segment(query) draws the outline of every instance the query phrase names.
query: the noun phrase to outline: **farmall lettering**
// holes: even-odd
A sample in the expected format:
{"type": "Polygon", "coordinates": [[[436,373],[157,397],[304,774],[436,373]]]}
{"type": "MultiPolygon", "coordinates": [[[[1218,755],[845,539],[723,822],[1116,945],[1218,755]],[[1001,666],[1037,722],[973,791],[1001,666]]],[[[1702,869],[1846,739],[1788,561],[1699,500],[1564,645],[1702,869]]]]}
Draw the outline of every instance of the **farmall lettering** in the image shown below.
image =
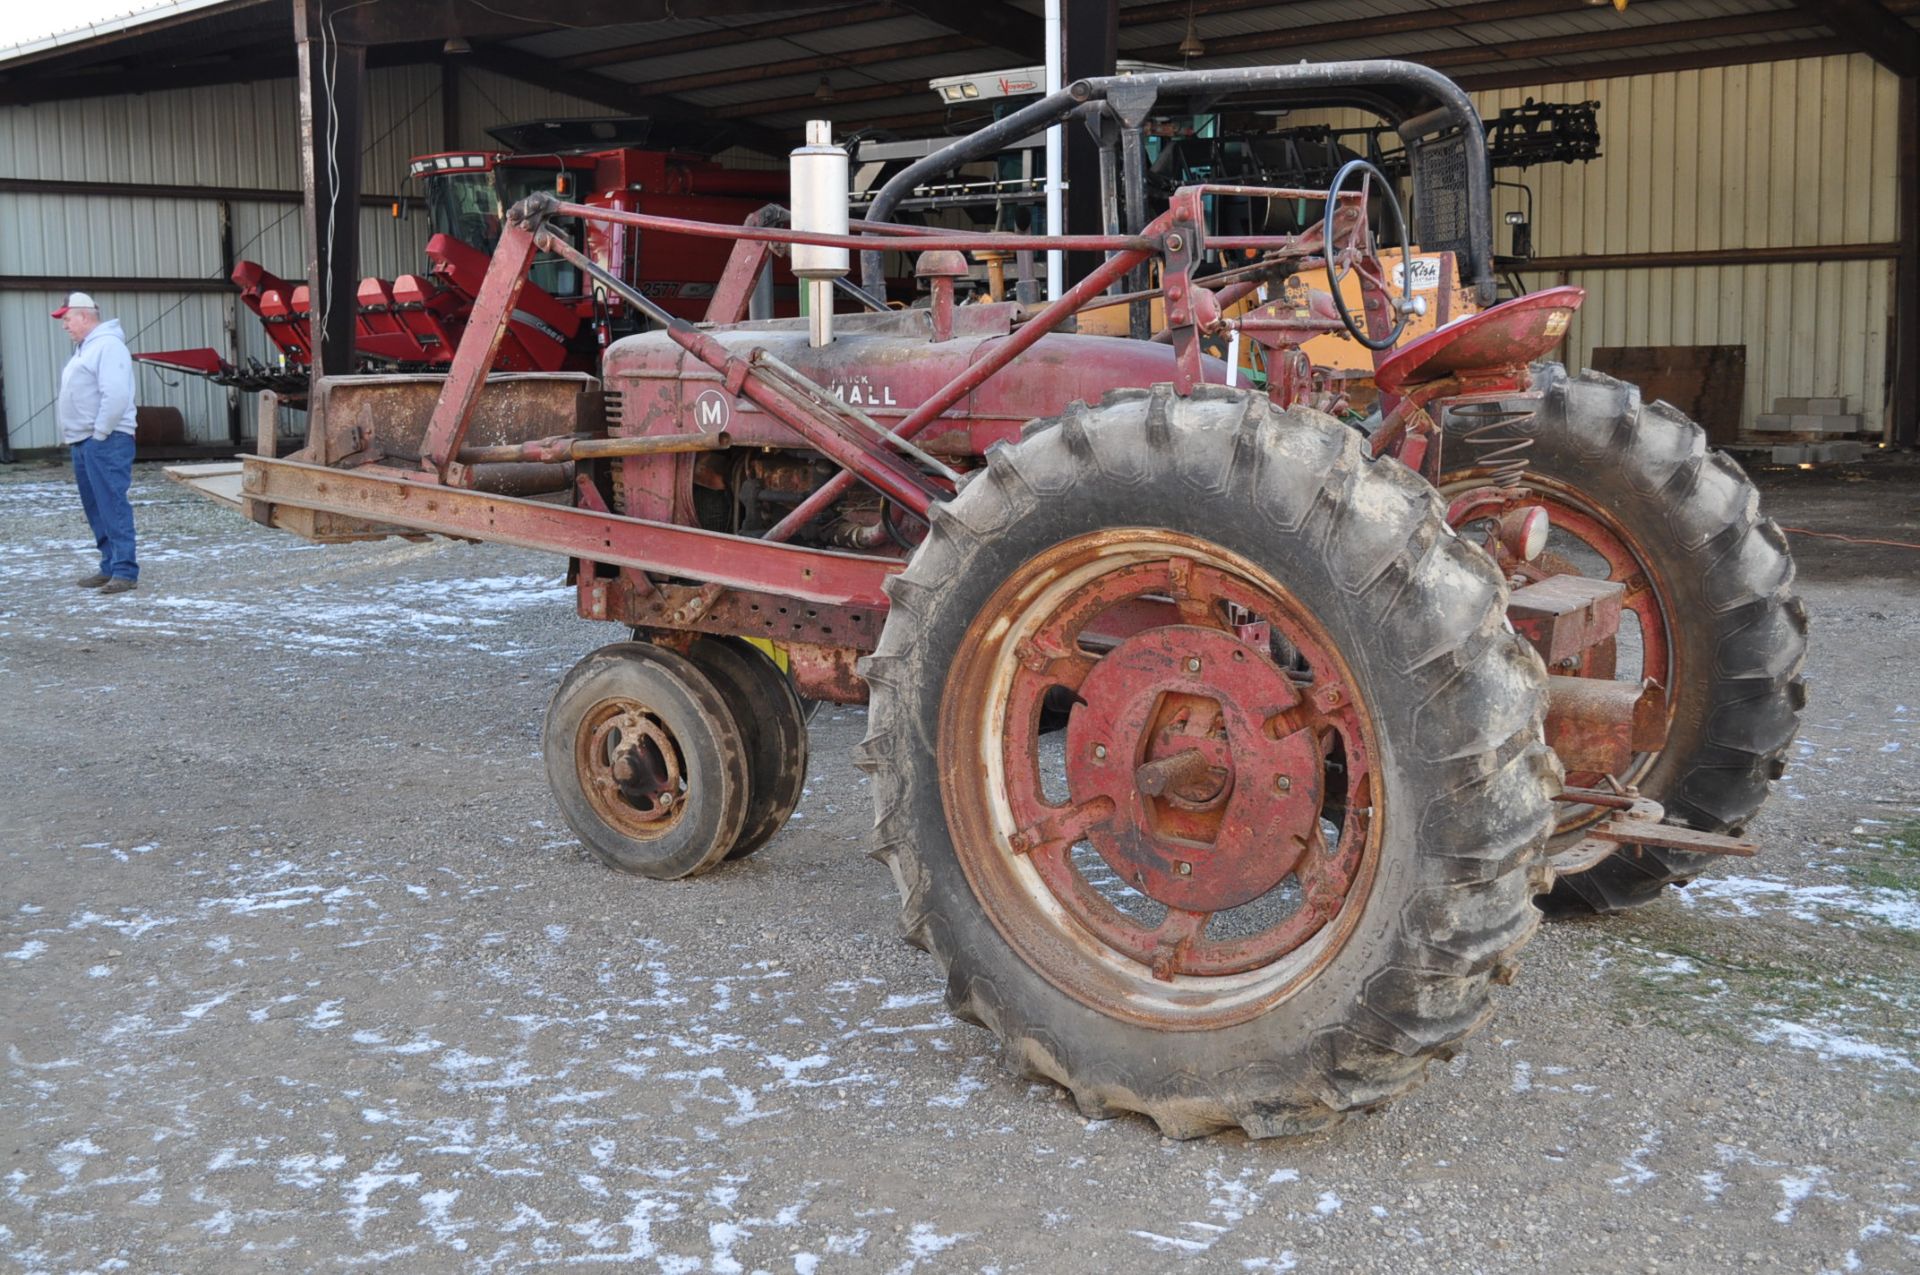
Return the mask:
{"type": "MultiPolygon", "coordinates": [[[[737,400],[720,389],[706,389],[685,406],[687,429],[708,434],[732,430],[735,411],[743,411],[756,420],[762,409],[750,400],[737,400]]],[[[889,384],[876,384],[867,376],[857,376],[851,380],[825,382],[824,387],[842,402],[865,410],[899,408],[900,404],[894,387],[889,384]]]]}
{"type": "Polygon", "coordinates": [[[831,383],[830,389],[842,401],[851,405],[866,407],[890,407],[897,406],[893,388],[889,385],[876,385],[868,377],[860,376],[851,381],[831,383]]]}

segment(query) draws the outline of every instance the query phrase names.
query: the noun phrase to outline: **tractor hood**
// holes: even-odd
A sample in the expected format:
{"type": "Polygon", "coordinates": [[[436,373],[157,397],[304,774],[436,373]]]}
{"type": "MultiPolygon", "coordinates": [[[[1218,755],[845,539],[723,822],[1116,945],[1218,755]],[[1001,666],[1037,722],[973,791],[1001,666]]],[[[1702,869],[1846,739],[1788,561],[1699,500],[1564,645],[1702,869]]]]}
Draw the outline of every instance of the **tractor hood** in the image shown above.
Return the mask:
{"type": "MultiPolygon", "coordinates": [[[[761,348],[884,424],[893,425],[1008,339],[1017,308],[1007,303],[957,307],[952,339],[934,342],[930,314],[923,309],[836,318],[835,340],[823,348],[810,347],[804,320],[777,320],[712,329],[709,334],[742,359],[761,348]]],[[[1017,439],[1027,421],[1056,415],[1076,399],[1096,404],[1107,391],[1173,380],[1174,356],[1171,346],[1132,339],[1059,333],[1045,334],[1008,367],[965,395],[920,442],[933,452],[977,455],[995,441],[1017,439]]],[[[621,395],[621,434],[727,431],[739,445],[796,445],[793,432],[744,397],[726,394],[720,374],[685,352],[662,331],[626,337],[610,347],[604,361],[606,389],[621,395]]],[[[1225,383],[1226,363],[1206,357],[1202,374],[1206,383],[1225,383]]]]}

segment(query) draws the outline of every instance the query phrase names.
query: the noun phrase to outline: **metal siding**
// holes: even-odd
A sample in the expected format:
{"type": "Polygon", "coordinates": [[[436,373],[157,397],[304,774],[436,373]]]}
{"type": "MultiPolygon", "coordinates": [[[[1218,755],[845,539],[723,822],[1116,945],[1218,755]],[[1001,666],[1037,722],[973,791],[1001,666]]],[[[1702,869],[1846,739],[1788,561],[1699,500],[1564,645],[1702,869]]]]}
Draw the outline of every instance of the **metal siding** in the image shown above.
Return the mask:
{"type": "Polygon", "coordinates": [[[376,275],[390,279],[400,273],[425,273],[430,265],[424,255],[424,247],[430,232],[426,210],[402,210],[402,217],[394,218],[388,208],[364,208],[361,213],[361,272],[363,276],[376,275]]]}
{"type": "MultiPolygon", "coordinates": [[[[0,370],[4,370],[9,424],[16,448],[45,448],[59,444],[55,410],[60,372],[73,349],[62,328],[48,317],[62,295],[57,292],[0,292],[0,370]]],[[[224,309],[228,299],[218,294],[102,293],[95,295],[106,317],[119,319],[135,352],[159,351],[212,344],[224,346],[224,309]]],[[[191,437],[208,441],[223,440],[228,436],[226,391],[197,378],[172,375],[136,364],[136,390],[142,406],[175,406],[186,416],[191,437]]]]}
{"type": "Polygon", "coordinates": [[[58,275],[198,277],[216,271],[220,262],[216,205],[201,201],[136,197],[102,197],[0,193],[0,275],[58,275]]]}
{"type": "MultiPolygon", "coordinates": [[[[28,178],[218,186],[293,191],[299,190],[296,82],[275,80],[123,97],[83,99],[0,109],[0,173],[28,178]]],[[[219,278],[221,273],[218,201],[128,196],[0,194],[0,274],[219,278]]],[[[40,448],[59,443],[50,403],[68,350],[62,331],[46,317],[59,293],[0,293],[0,364],[15,447],[40,448]]],[[[439,71],[431,66],[382,69],[368,73],[364,183],[369,192],[407,192],[406,159],[440,148],[439,71]]],[[[233,318],[241,357],[268,360],[271,348],[257,320],[228,293],[96,294],[109,317],[120,317],[136,352],[210,346],[232,358],[227,326],[233,318]]],[[[230,208],[235,254],[297,281],[305,272],[304,221],[299,203],[234,202],[230,208]]],[[[360,208],[361,272],[386,276],[425,269],[426,216],[418,210],[396,220],[387,208],[360,208]]],[[[178,406],[195,440],[222,441],[228,434],[227,393],[202,381],[141,367],[138,382],[141,404],[178,406]]]]}
{"type": "Polygon", "coordinates": [[[26,178],[240,186],[284,189],[297,186],[297,109],[291,79],[75,100],[0,108],[0,171],[26,178]]]}
{"type": "Polygon", "coordinates": [[[462,68],[459,87],[460,147],[479,149],[497,149],[498,142],[487,136],[486,130],[499,125],[543,119],[609,115],[610,111],[603,105],[528,84],[476,68],[462,68]]]}
{"type": "Polygon", "coordinates": [[[234,205],[232,210],[235,251],[239,259],[255,261],[279,276],[296,278],[303,275],[305,265],[303,205],[299,204],[246,203],[234,205]]]}
{"type": "MultiPolygon", "coordinates": [[[[294,80],[282,79],[231,85],[160,91],[122,97],[101,97],[0,108],[0,174],[28,178],[284,189],[299,189],[297,96],[294,80]]],[[[376,69],[367,75],[364,181],[368,191],[389,192],[399,189],[408,156],[439,148],[439,78],[436,66],[376,69]]]]}
{"type": "Polygon", "coordinates": [[[379,193],[420,193],[408,179],[408,161],[415,156],[443,150],[441,134],[441,77],[438,65],[423,65],[369,71],[367,99],[364,112],[363,165],[363,189],[379,193]]]}
{"type": "MultiPolygon", "coordinates": [[[[1503,90],[1473,95],[1485,117],[1526,100],[1599,100],[1604,157],[1589,164],[1545,166],[1517,176],[1535,189],[1535,252],[1549,256],[1894,242],[1898,234],[1897,79],[1862,54],[1503,90]]],[[[1875,431],[1884,423],[1893,261],[1579,272],[1568,281],[1588,288],[1589,299],[1568,333],[1567,362],[1583,367],[1599,345],[1744,344],[1749,352],[1744,418],[1749,421],[1782,396],[1846,396],[1875,431]]],[[[1503,251],[1508,244],[1504,213],[1524,207],[1522,195],[1496,188],[1496,236],[1503,251]]],[[[1289,123],[1361,124],[1358,113],[1298,115],[1289,123]]],[[[1532,289],[1561,282],[1536,272],[1522,276],[1532,289]]]]}

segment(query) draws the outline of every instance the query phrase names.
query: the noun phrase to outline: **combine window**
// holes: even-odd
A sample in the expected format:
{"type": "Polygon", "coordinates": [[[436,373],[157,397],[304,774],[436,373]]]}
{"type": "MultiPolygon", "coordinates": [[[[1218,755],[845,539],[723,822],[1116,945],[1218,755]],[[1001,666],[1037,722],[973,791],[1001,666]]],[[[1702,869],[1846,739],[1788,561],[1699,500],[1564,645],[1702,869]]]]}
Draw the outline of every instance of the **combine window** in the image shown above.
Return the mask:
{"type": "Polygon", "coordinates": [[[491,253],[497,245],[501,229],[502,208],[491,171],[490,172],[436,173],[426,179],[427,197],[432,227],[436,233],[445,233],[473,247],[491,253]]]}
{"type": "MultiPolygon", "coordinates": [[[[558,174],[553,169],[503,166],[494,171],[502,209],[509,208],[536,191],[554,192],[558,174]]],[[[529,280],[557,297],[577,297],[584,291],[578,269],[556,255],[544,254],[537,257],[529,273],[529,280]]],[[[575,248],[583,248],[585,229],[581,222],[556,222],[553,227],[571,236],[575,248]]],[[[585,191],[576,186],[565,198],[572,199],[584,197],[585,191]]],[[[580,175],[572,174],[573,181],[578,184],[580,175]]]]}
{"type": "MultiPolygon", "coordinates": [[[[490,254],[498,246],[505,209],[537,190],[553,191],[556,173],[552,169],[502,167],[486,172],[436,172],[425,180],[432,228],[490,254]]],[[[538,257],[529,274],[531,281],[555,296],[568,297],[581,295],[581,281],[576,267],[556,256],[548,254],[538,257]]],[[[580,227],[570,227],[578,246],[580,227]]]]}

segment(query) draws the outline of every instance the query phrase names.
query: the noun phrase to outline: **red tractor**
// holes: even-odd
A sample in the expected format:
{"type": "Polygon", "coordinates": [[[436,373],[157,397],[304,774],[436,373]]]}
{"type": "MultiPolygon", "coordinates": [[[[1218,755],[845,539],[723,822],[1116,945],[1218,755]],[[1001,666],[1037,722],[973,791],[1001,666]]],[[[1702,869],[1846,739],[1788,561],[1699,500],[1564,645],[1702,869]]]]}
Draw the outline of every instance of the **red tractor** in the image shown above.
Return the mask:
{"type": "Polygon", "coordinates": [[[255,519],[322,538],[422,530],[567,554],[581,613],[627,630],[564,677],[544,723],[554,798],[583,842],[611,867],[649,878],[690,878],[765,847],[798,803],[807,760],[803,697],[870,704],[857,762],[873,776],[877,854],[899,884],[904,935],[940,963],[953,1012],[997,1035],[1013,1069],[1063,1085],[1087,1115],[1141,1111],[1176,1138],[1237,1126],[1256,1136],[1312,1131],[1407,1091],[1482,1024],[1542,913],[1629,908],[1733,853],[1783,765],[1803,701],[1804,620],[1785,543],[1742,471],[1677,412],[1623,383],[1547,362],[1583,296],[1566,287],[1494,305],[1489,181],[1480,120],[1454,83],[1421,66],[1383,61],[1140,75],[1078,82],[910,167],[847,229],[843,154],[817,137],[794,157],[794,229],[702,225],[538,193],[510,211],[469,328],[447,375],[324,380],[305,452],[246,461],[241,496],[255,519]],[[1271,107],[1366,104],[1407,137],[1420,244],[1447,252],[1485,309],[1395,348],[1415,301],[1381,266],[1370,226],[1402,224],[1392,184],[1359,160],[1322,192],[1188,185],[1146,218],[1140,128],[1153,104],[1185,95],[1271,107]],[[1076,115],[1106,138],[1110,234],[1056,237],[941,232],[887,220],[913,183],[1076,115]],[[529,271],[552,255],[659,325],[611,345],[595,375],[487,375],[529,271]],[[586,224],[732,240],[734,253],[703,324],[679,318],[578,246],[586,224]],[[1054,303],[953,303],[966,252],[1104,252],[1106,261],[1054,303]],[[853,254],[912,249],[927,306],[841,315],[819,300],[853,254]],[[1379,409],[1362,420],[1326,414],[1338,397],[1299,350],[1334,330],[1375,348],[1379,409]],[[1312,200],[1322,215],[1304,234],[1209,235],[1209,199],[1312,200]],[[743,320],[771,245],[785,245],[814,302],[805,320],[743,320]],[[1165,325],[1151,339],[1075,334],[1075,312],[1118,299],[1159,302],[1165,325]],[[1201,343],[1229,332],[1263,345],[1266,389],[1234,388],[1201,343]],[[1307,299],[1222,317],[1244,288],[1312,282],[1307,299]],[[494,494],[507,473],[563,495],[538,503],[494,494]]]}

